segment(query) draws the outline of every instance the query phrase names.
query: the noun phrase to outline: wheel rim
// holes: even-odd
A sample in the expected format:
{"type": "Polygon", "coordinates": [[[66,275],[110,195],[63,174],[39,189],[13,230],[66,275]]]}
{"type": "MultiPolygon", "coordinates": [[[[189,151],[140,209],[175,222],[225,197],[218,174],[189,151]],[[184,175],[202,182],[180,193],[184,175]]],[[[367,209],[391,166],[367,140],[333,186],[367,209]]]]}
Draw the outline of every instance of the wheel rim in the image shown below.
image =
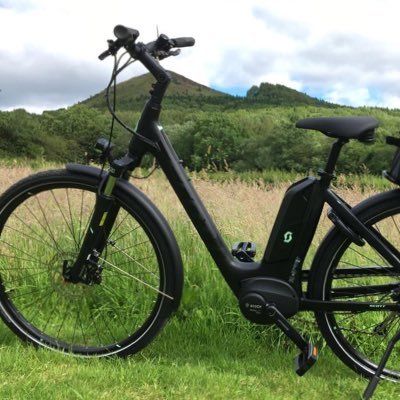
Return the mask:
{"type": "MultiPolygon", "coordinates": [[[[325,276],[323,298],[327,300],[335,299],[345,301],[368,302],[400,304],[400,274],[394,272],[385,260],[373,249],[367,244],[362,247],[358,247],[346,240],[339,247],[334,256],[325,276]],[[362,271],[369,270],[371,275],[356,276],[357,274],[340,277],[340,270],[355,268],[362,271]],[[360,293],[364,287],[369,287],[365,294],[360,293]],[[355,293],[351,293],[352,288],[356,288],[355,293]],[[376,271],[376,266],[381,272],[376,271]]],[[[400,328],[400,316],[397,312],[381,310],[372,312],[340,312],[324,313],[324,317],[337,346],[349,357],[359,370],[369,373],[374,373],[381,359],[389,341],[400,328]]],[[[372,226],[396,248],[400,250],[400,218],[395,215],[399,209],[393,209],[377,216],[366,222],[372,226]]],[[[400,376],[399,366],[400,360],[400,351],[395,349],[388,361],[383,376],[388,379],[399,380],[400,376]]]]}
{"type": "Polygon", "coordinates": [[[92,188],[68,185],[64,182],[57,185],[53,183],[51,187],[39,186],[16,199],[4,210],[0,243],[1,306],[5,314],[11,316],[13,321],[18,321],[18,328],[33,341],[43,346],[84,355],[119,353],[136,342],[152,327],[166,297],[163,265],[160,253],[147,229],[130,215],[131,210],[123,203],[110,236],[111,241],[100,256],[103,267],[101,283],[90,285],[65,283],[62,273],[63,263],[73,261],[77,254],[93,210],[96,196],[92,188]]]}

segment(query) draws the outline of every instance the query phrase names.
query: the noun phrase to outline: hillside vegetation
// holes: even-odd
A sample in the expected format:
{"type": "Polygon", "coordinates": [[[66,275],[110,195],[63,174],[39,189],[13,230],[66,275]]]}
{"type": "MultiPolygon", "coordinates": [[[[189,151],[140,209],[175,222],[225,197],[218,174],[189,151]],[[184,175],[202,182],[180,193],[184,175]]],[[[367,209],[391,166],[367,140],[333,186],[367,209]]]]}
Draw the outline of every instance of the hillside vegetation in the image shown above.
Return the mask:
{"type": "MultiPolygon", "coordinates": [[[[224,171],[229,170],[238,171],[278,169],[304,173],[322,166],[332,140],[319,133],[301,130],[294,127],[297,120],[307,117],[332,116],[371,115],[380,120],[376,143],[369,146],[355,142],[346,146],[338,166],[339,172],[369,172],[380,174],[382,169],[389,168],[394,148],[383,143],[385,136],[396,134],[400,126],[400,111],[375,108],[349,108],[325,102],[281,85],[262,83],[249,89],[246,97],[230,96],[198,84],[178,74],[172,73],[173,79],[165,99],[161,122],[185,165],[192,170],[224,171]]],[[[107,137],[111,120],[106,108],[103,91],[72,107],[55,111],[47,111],[40,115],[31,114],[23,110],[0,112],[0,156],[4,158],[25,158],[59,162],[74,161],[84,162],[97,157],[92,147],[98,137],[107,137]]],[[[148,73],[121,83],[117,87],[117,107],[123,120],[135,127],[153,80],[148,73]]],[[[131,136],[118,127],[114,133],[113,141],[117,146],[117,155],[122,153],[131,136]]]]}

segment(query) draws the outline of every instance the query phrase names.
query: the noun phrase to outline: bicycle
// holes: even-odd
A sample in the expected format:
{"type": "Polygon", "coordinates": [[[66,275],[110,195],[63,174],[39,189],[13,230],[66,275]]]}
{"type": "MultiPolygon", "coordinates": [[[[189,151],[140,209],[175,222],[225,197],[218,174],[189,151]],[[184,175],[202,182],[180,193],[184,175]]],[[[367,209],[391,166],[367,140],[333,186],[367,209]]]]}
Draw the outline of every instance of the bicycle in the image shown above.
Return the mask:
{"type": "MultiPolygon", "coordinates": [[[[288,320],[300,311],[313,311],[322,335],[335,354],[354,371],[377,382],[380,378],[400,381],[400,371],[394,360],[385,366],[399,330],[400,294],[400,270],[399,235],[400,191],[396,189],[374,195],[352,208],[330,188],[341,148],[352,139],[367,143],[372,142],[379,121],[370,117],[304,118],[295,125],[300,128],[319,131],[334,139],[325,167],[318,172],[318,178],[307,177],[289,187],[284,197],[261,261],[255,261],[256,247],[252,242],[238,242],[229,250],[196,192],[169,140],[159,122],[162,101],[171,78],[158,60],[179,54],[179,48],[195,45],[192,38],[169,39],[165,34],[147,44],[137,42],[139,31],[119,25],[113,30],[117,40],[108,40],[108,49],[98,57],[102,60],[111,55],[116,58],[111,80],[107,88],[107,103],[114,118],[133,134],[125,156],[117,160],[112,156],[113,145],[109,139],[99,139],[95,146],[100,150],[103,168],[68,163],[65,169],[45,171],[25,178],[10,187],[0,198],[0,315],[8,327],[21,338],[37,346],[81,356],[125,356],[137,352],[150,343],[177,309],[181,298],[183,281],[182,259],[173,233],[164,217],[145,195],[128,181],[133,171],[140,166],[144,155],[150,153],[155,157],[228,285],[237,298],[241,312],[249,320],[258,324],[274,324],[301,349],[296,359],[296,372],[301,376],[314,365],[318,357],[317,347],[303,337],[288,320]],[[110,89],[118,74],[135,60],[140,61],[156,79],[136,128],[132,129],[119,119],[110,100],[110,89]],[[319,246],[310,269],[303,269],[303,263],[315,232],[325,203],[331,207],[327,215],[334,225],[319,246]],[[131,58],[121,67],[117,52],[123,48],[131,58]]],[[[398,149],[387,177],[398,185],[400,181],[400,157],[398,149]]],[[[389,138],[389,143],[400,146],[399,139],[389,138]]]]}

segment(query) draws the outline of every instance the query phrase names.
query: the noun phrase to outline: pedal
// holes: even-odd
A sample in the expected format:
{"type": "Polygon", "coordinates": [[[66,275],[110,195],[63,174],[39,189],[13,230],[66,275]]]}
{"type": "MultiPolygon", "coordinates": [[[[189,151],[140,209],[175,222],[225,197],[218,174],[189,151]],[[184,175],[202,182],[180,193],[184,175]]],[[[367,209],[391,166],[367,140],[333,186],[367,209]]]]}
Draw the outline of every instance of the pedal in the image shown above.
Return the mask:
{"type": "Polygon", "coordinates": [[[316,362],[318,358],[318,349],[311,342],[307,342],[303,337],[289,322],[280,312],[273,304],[266,304],[266,311],[274,321],[277,327],[290,339],[294,342],[299,349],[301,349],[301,353],[294,359],[295,365],[295,371],[299,376],[303,376],[316,362]]]}
{"type": "Polygon", "coordinates": [[[316,346],[309,342],[306,347],[294,360],[294,365],[295,371],[299,376],[303,376],[316,362],[318,359],[318,350],[316,346]]]}
{"type": "Polygon", "coordinates": [[[233,256],[235,256],[239,261],[246,262],[252,262],[256,254],[256,244],[252,242],[237,242],[233,244],[231,252],[233,256]]]}

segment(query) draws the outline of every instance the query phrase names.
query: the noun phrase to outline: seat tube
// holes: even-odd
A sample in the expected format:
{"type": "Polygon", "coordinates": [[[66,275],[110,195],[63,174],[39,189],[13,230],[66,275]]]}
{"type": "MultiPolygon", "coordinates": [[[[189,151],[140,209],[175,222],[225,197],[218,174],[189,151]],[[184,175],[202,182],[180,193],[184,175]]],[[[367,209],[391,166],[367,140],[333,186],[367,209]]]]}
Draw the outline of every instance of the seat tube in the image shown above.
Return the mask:
{"type": "Polygon", "coordinates": [[[344,144],[345,144],[349,141],[346,139],[337,139],[333,144],[331,148],[325,168],[324,172],[329,175],[333,176],[336,164],[342,148],[344,144]]]}

